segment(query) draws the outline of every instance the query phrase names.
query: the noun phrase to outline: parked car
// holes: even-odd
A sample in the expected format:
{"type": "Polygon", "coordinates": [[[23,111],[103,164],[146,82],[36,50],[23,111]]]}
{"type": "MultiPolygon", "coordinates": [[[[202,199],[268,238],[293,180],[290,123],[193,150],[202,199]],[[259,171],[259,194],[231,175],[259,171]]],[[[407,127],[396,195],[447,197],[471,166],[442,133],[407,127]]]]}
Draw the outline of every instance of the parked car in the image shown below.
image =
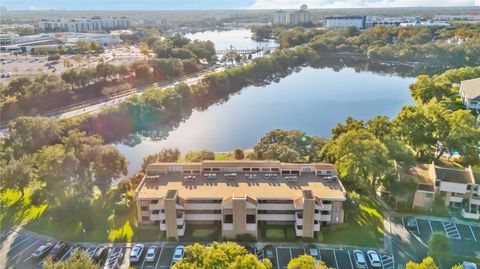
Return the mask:
{"type": "Polygon", "coordinates": [[[382,266],[381,263],[380,257],[378,253],[372,250],[368,250],[370,251],[367,251],[367,255],[369,262],[371,266],[371,267],[380,268],[382,266]]]}
{"type": "Polygon", "coordinates": [[[463,261],[462,264],[462,268],[465,269],[477,269],[477,265],[475,263],[463,261]]]}
{"type": "Polygon", "coordinates": [[[58,261],[65,253],[68,249],[68,245],[67,243],[63,241],[60,241],[56,243],[49,254],[49,257],[51,257],[53,261],[58,261]]]}
{"type": "Polygon", "coordinates": [[[36,249],[35,251],[31,256],[36,259],[39,259],[45,256],[54,246],[54,244],[52,243],[45,243],[36,249]]]}
{"type": "Polygon", "coordinates": [[[361,269],[366,269],[367,267],[366,259],[364,254],[362,251],[358,250],[354,250],[353,253],[355,264],[356,268],[361,269]]]}
{"type": "Polygon", "coordinates": [[[102,263],[106,260],[108,253],[108,249],[106,246],[102,246],[97,248],[96,248],[94,252],[93,252],[91,257],[92,261],[96,262],[97,263],[102,263]]]}
{"type": "Polygon", "coordinates": [[[314,258],[316,263],[320,261],[321,260],[320,253],[318,249],[315,245],[311,244],[310,243],[307,247],[308,250],[308,254],[314,258]]]}
{"type": "Polygon", "coordinates": [[[173,264],[177,262],[181,259],[183,258],[184,254],[185,247],[182,245],[176,247],[172,258],[172,262],[173,264]]]}
{"type": "Polygon", "coordinates": [[[137,262],[139,261],[142,254],[144,250],[145,246],[142,244],[135,244],[130,254],[130,262],[137,262]]]}
{"type": "Polygon", "coordinates": [[[155,246],[150,246],[147,251],[146,253],[145,260],[147,262],[153,262],[155,260],[157,251],[157,247],[155,246]]]}
{"type": "Polygon", "coordinates": [[[416,230],[417,228],[417,223],[415,219],[413,218],[412,218],[408,220],[406,225],[408,230],[416,230]]]}
{"type": "Polygon", "coordinates": [[[271,260],[275,259],[274,258],[274,249],[272,245],[266,245],[263,250],[264,254],[265,257],[271,260]]]}

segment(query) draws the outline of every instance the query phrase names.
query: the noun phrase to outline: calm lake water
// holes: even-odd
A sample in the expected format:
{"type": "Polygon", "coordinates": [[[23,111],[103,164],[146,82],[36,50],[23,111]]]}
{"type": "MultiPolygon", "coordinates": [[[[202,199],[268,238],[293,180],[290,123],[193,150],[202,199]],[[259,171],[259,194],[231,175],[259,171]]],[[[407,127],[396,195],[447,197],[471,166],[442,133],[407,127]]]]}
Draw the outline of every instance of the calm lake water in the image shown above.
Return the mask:
{"type": "Polygon", "coordinates": [[[182,153],[192,150],[209,149],[215,151],[230,151],[238,147],[245,148],[252,148],[261,137],[274,128],[289,129],[300,129],[305,131],[309,134],[330,137],[330,131],[337,123],[342,122],[349,116],[359,119],[368,119],[378,115],[395,116],[404,105],[413,104],[408,87],[413,82],[415,78],[363,71],[359,72],[350,67],[334,70],[330,68],[317,69],[306,67],[299,72],[293,73],[277,82],[263,87],[250,86],[234,95],[226,102],[210,106],[206,111],[194,111],[190,117],[181,123],[162,140],[154,141],[146,138],[134,147],[119,144],[118,149],[129,159],[129,173],[134,173],[139,170],[143,157],[157,152],[164,147],[178,147],[182,153]]]}
{"type": "Polygon", "coordinates": [[[209,40],[213,42],[217,50],[222,50],[229,49],[232,47],[238,49],[255,49],[258,47],[278,47],[277,43],[273,40],[267,41],[261,41],[261,42],[251,39],[252,34],[250,29],[234,29],[236,30],[220,31],[208,31],[192,33],[184,35],[188,38],[193,40],[197,39],[203,41],[209,40]]]}

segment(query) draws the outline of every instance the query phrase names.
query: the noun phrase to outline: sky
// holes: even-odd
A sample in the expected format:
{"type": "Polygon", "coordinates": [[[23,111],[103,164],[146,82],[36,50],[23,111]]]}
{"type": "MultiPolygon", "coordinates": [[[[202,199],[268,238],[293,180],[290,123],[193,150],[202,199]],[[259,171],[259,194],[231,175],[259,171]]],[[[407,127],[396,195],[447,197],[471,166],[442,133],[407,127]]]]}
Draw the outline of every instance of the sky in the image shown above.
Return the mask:
{"type": "Polygon", "coordinates": [[[397,7],[438,6],[480,6],[480,0],[0,0],[0,5],[10,10],[44,10],[55,9],[78,10],[198,10],[221,9],[284,9],[297,8],[302,4],[306,4],[311,8],[345,8],[368,7],[397,7]]]}

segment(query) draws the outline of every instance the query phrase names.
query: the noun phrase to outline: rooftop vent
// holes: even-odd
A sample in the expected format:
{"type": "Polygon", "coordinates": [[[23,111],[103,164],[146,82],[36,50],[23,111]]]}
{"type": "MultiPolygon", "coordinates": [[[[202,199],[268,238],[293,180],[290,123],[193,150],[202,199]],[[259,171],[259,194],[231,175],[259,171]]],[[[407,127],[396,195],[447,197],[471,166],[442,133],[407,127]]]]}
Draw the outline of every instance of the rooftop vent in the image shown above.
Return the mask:
{"type": "Polygon", "coordinates": [[[305,199],[314,199],[314,198],[313,194],[311,190],[303,190],[302,192],[304,200],[305,199]]]}

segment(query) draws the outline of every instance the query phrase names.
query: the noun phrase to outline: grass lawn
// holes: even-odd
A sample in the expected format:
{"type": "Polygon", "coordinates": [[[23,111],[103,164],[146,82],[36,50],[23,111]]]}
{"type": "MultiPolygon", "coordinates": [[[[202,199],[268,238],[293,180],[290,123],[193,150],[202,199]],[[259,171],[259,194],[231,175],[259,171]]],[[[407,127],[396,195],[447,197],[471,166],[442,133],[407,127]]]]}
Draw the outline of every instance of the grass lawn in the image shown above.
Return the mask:
{"type": "Polygon", "coordinates": [[[380,247],[384,244],[382,240],[384,232],[383,229],[383,218],[381,204],[372,197],[362,196],[358,211],[347,216],[346,224],[333,225],[329,227],[322,227],[321,229],[323,238],[322,243],[341,244],[352,245],[376,247],[380,247]]]}
{"type": "Polygon", "coordinates": [[[140,226],[137,222],[135,208],[131,206],[120,211],[120,209],[116,202],[120,201],[120,196],[123,191],[114,188],[110,193],[104,195],[95,202],[93,206],[89,206],[84,207],[80,210],[76,208],[74,209],[55,210],[45,202],[42,202],[38,205],[32,204],[30,191],[26,188],[25,195],[22,199],[19,191],[7,190],[0,194],[0,203],[2,206],[0,214],[0,225],[2,229],[11,227],[15,225],[22,226],[27,229],[42,234],[69,241],[98,242],[121,242],[144,241],[157,241],[165,238],[164,233],[160,232],[157,226],[140,226]]]}
{"type": "Polygon", "coordinates": [[[213,229],[194,229],[192,232],[192,237],[194,238],[203,239],[207,239],[215,235],[216,231],[213,229]]]}
{"type": "Polygon", "coordinates": [[[297,241],[295,231],[293,226],[268,225],[263,227],[262,227],[264,235],[262,240],[267,241],[297,241]]]}

